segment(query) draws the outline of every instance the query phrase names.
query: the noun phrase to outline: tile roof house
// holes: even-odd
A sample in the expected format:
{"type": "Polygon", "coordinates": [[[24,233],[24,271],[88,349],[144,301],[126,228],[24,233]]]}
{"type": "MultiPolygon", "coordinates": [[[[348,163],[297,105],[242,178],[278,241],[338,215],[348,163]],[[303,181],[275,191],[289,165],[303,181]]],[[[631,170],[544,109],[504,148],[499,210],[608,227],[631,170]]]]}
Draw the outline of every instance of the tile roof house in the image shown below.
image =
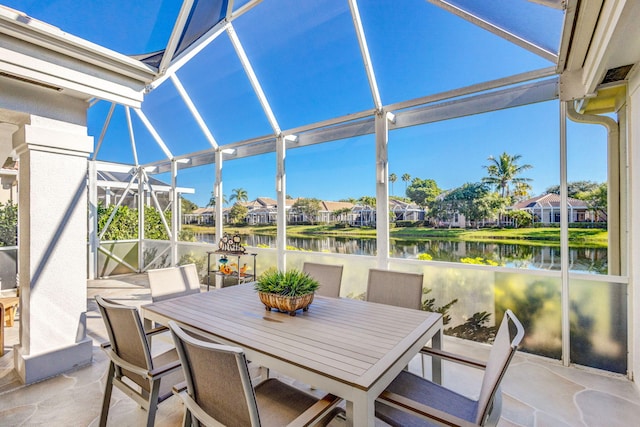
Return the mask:
{"type": "MultiPolygon", "coordinates": [[[[534,223],[549,223],[551,224],[560,223],[560,210],[561,206],[560,195],[553,193],[549,193],[519,202],[513,205],[509,210],[523,210],[532,213],[534,223]]],[[[592,211],[585,201],[569,197],[568,200],[568,206],[569,222],[593,222],[606,220],[592,211]]]]}

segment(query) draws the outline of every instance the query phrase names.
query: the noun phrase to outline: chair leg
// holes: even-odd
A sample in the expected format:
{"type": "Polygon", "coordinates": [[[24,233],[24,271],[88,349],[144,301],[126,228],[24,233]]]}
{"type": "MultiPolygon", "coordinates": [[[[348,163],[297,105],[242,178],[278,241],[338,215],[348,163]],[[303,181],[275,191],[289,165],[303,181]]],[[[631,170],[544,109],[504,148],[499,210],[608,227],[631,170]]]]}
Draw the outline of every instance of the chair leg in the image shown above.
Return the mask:
{"type": "Polygon", "coordinates": [[[185,406],[185,411],[183,419],[183,427],[191,427],[196,424],[194,422],[195,418],[193,417],[192,416],[190,411],[185,406]]]}
{"type": "Polygon", "coordinates": [[[109,361],[109,366],[105,388],[102,407],[101,411],[99,427],[105,427],[106,425],[109,410],[112,391],[113,385],[113,379],[115,372],[115,368],[113,363],[109,361]]]}
{"type": "Polygon", "coordinates": [[[486,421],[485,426],[490,427],[496,427],[500,419],[502,410],[502,395],[501,390],[502,389],[498,388],[488,416],[486,421]]]}
{"type": "Polygon", "coordinates": [[[153,427],[158,406],[158,401],[160,385],[160,380],[155,380],[157,381],[152,381],[151,387],[151,391],[149,394],[148,408],[147,427],[153,427]]]}

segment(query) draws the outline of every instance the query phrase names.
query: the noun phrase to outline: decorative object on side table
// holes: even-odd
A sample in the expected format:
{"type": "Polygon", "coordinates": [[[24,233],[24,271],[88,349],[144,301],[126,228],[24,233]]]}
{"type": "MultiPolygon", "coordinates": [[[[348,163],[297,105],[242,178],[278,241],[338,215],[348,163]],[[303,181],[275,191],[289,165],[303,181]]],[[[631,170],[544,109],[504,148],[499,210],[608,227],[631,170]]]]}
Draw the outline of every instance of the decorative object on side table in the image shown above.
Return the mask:
{"type": "Polygon", "coordinates": [[[233,254],[242,254],[246,253],[245,247],[241,245],[241,238],[238,234],[231,236],[225,233],[220,240],[218,244],[219,251],[221,251],[233,254]]]}
{"type": "Polygon", "coordinates": [[[207,251],[207,291],[212,283],[211,278],[212,274],[221,277],[219,284],[223,287],[234,284],[238,284],[254,280],[256,273],[256,259],[257,253],[249,253],[241,243],[241,237],[237,234],[232,236],[225,233],[218,243],[218,249],[214,251],[207,251]],[[249,256],[253,257],[253,268],[252,272],[247,262],[241,263],[241,257],[249,256]],[[230,262],[233,258],[237,262],[230,262]],[[219,260],[215,260],[219,255],[219,260]]]}
{"type": "Polygon", "coordinates": [[[268,311],[275,308],[292,316],[296,316],[296,311],[300,309],[307,312],[309,305],[313,302],[314,292],[319,286],[318,282],[312,278],[307,274],[295,269],[290,269],[285,272],[272,268],[260,275],[254,286],[263,304],[268,311]]]}

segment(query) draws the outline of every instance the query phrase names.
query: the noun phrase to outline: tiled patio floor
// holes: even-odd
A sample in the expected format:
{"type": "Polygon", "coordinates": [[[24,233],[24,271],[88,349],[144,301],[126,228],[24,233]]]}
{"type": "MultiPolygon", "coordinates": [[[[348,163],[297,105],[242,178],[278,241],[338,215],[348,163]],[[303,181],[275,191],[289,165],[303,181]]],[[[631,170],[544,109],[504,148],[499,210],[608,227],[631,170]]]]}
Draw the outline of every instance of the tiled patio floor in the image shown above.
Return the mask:
{"type": "MultiPolygon", "coordinates": [[[[633,383],[623,377],[585,369],[564,367],[555,361],[520,353],[514,359],[503,383],[503,411],[499,427],[516,426],[579,426],[608,427],[640,425],[640,393],[633,383]]],[[[0,426],[93,426],[98,424],[107,360],[98,344],[107,340],[105,330],[93,297],[98,294],[125,303],[139,306],[150,301],[146,275],[132,275],[88,282],[88,333],[94,342],[93,361],[91,365],[30,386],[21,386],[13,370],[13,353],[9,348],[18,341],[18,326],[8,329],[5,344],[6,353],[0,360],[0,426]]],[[[143,425],[146,413],[118,390],[114,390],[108,426],[134,426],[143,425]]],[[[454,370],[445,364],[445,383],[472,395],[479,389],[479,374],[470,370],[454,370]]],[[[181,426],[183,408],[179,399],[172,397],[160,405],[156,422],[157,426],[181,426]]],[[[488,354],[488,347],[446,337],[444,345],[447,350],[471,355],[484,360],[488,354]]],[[[168,339],[154,339],[154,352],[170,345],[168,339]]],[[[409,368],[417,369],[420,362],[416,359],[409,368]]]]}

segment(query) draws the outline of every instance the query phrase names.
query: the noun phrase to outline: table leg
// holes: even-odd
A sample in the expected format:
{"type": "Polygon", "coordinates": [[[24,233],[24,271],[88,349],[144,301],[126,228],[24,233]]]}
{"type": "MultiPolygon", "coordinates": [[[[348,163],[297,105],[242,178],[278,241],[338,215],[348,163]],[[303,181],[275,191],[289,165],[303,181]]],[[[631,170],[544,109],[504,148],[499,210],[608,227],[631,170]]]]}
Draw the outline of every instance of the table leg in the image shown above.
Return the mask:
{"type": "MultiPolygon", "coordinates": [[[[437,357],[432,357],[432,381],[438,384],[442,384],[442,362],[441,358],[437,357]]],[[[443,333],[441,328],[432,338],[432,348],[439,350],[442,350],[443,333]]]]}
{"type": "Polygon", "coordinates": [[[363,396],[353,402],[348,400],[346,402],[346,426],[364,426],[375,427],[375,397],[370,399],[369,397],[365,392],[363,396]]]}
{"type": "Polygon", "coordinates": [[[211,253],[208,253],[207,256],[207,291],[211,290],[210,289],[210,277],[211,267],[210,263],[211,253]]]}

